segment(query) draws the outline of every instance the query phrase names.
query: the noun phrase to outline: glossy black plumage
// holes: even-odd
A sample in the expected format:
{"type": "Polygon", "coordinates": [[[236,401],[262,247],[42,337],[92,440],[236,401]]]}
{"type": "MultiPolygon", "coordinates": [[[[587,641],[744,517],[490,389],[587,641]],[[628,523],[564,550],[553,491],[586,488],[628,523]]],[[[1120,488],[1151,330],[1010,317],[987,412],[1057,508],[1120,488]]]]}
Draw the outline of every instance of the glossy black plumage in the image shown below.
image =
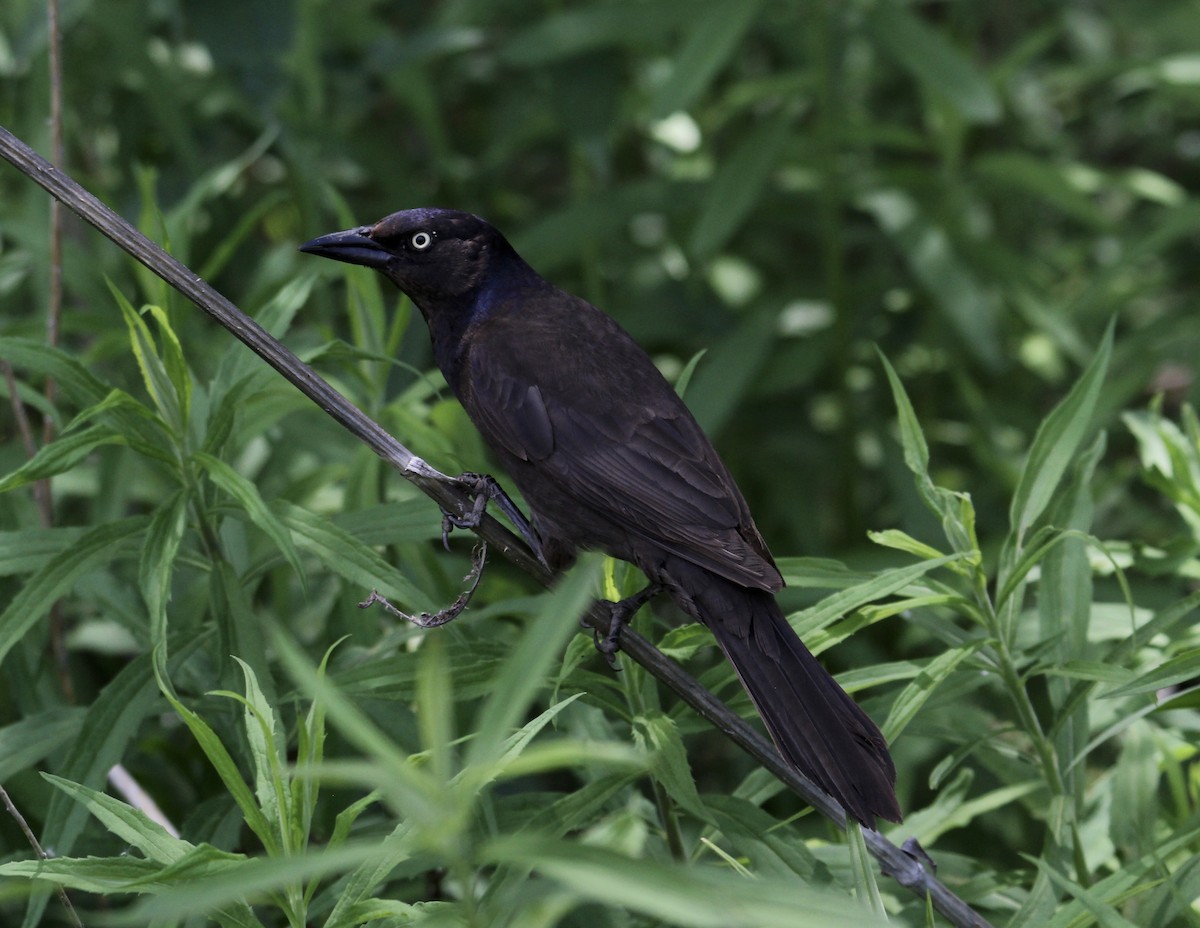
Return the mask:
{"type": "Polygon", "coordinates": [[[418,209],[391,214],[376,224],[321,237],[302,246],[303,251],[378,269],[413,299],[429,325],[436,361],[450,386],[526,500],[550,564],[566,564],[577,548],[597,548],[638,565],[651,580],[661,584],[685,611],[709,627],[736,670],[785,758],[837,799],[852,817],[873,828],[876,816],[899,821],[894,767],[879,729],[808,652],[773,599],[783,581],[737,487],[692,415],[646,354],[612,319],[582,299],[553,287],[523,261],[500,234],[477,216],[452,210],[418,209]]]}

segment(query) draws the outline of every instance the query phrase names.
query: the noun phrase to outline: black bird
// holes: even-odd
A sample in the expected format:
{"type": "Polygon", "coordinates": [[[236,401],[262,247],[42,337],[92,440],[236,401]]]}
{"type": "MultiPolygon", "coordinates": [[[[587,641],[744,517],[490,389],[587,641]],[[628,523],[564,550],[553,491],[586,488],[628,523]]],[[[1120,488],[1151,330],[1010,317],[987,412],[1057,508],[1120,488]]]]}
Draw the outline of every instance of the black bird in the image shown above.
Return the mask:
{"type": "Polygon", "coordinates": [[[789,625],[774,597],[784,582],[735,483],[693,416],[641,347],[614,320],[584,300],[554,287],[531,268],[493,226],[468,212],[425,208],[394,213],[372,225],[321,236],[301,246],[302,251],[379,270],[413,300],[429,325],[436,365],[529,505],[544,558],[554,567],[567,564],[577,548],[598,549],[635,564],[686,612],[707,626],[736,670],[784,758],[839,801],[849,815],[872,829],[877,816],[897,822],[902,817],[894,792],[895,768],[880,730],[813,657],[789,625]]]}

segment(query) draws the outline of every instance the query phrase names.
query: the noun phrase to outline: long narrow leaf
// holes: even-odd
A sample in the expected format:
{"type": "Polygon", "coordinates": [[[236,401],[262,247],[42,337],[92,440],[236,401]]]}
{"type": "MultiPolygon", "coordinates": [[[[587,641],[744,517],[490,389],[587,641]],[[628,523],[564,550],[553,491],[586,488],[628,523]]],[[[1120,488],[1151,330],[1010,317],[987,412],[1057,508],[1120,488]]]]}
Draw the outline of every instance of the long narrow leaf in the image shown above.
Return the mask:
{"type": "Polygon", "coordinates": [[[336,522],[283,500],[275,500],[269,505],[280,524],[288,530],[297,545],[313,553],[331,570],[365,591],[376,589],[392,600],[415,611],[429,611],[434,608],[431,596],[417,587],[410,579],[380,556],[371,546],[377,542],[366,541],[339,526],[336,522]]]}
{"type": "Polygon", "coordinates": [[[152,647],[165,641],[167,630],[167,608],[173,571],[186,526],[187,496],[181,491],[176,491],[156,511],[147,529],[139,565],[139,586],[149,614],[152,647]]]}
{"type": "Polygon", "coordinates": [[[75,583],[82,575],[126,554],[130,542],[145,529],[148,521],[145,517],[133,517],[117,522],[102,524],[84,534],[77,543],[54,556],[32,575],[0,615],[0,663],[35,623],[45,616],[52,604],[69,593],[75,583]]]}
{"type": "Polygon", "coordinates": [[[791,928],[804,923],[832,928],[861,928],[887,924],[847,899],[816,891],[795,882],[749,880],[709,868],[674,867],[647,859],[635,859],[601,847],[530,837],[512,837],[495,840],[484,851],[495,863],[519,862],[531,867],[583,897],[607,905],[618,899],[623,908],[677,925],[699,928],[791,928]]]}
{"type": "Polygon", "coordinates": [[[1044,511],[1088,431],[1107,369],[1112,350],[1114,324],[1110,323],[1096,354],[1079,380],[1064,399],[1046,418],[1037,431],[1013,499],[1010,514],[1011,526],[1019,545],[1023,543],[1027,531],[1044,511]]]}
{"type": "Polygon", "coordinates": [[[883,571],[869,580],[828,596],[816,605],[798,613],[789,620],[801,636],[824,627],[830,622],[861,606],[891,595],[914,583],[927,573],[958,560],[960,555],[949,555],[926,560],[910,566],[883,571]]]}
{"type": "Polygon", "coordinates": [[[529,701],[537,690],[546,684],[551,666],[560,659],[560,648],[577,630],[579,617],[593,597],[597,587],[600,565],[596,559],[586,558],[561,579],[553,592],[545,597],[543,606],[522,632],[494,682],[490,698],[484,704],[474,726],[477,736],[468,748],[466,766],[489,764],[497,758],[504,742],[526,710],[529,701]]]}
{"type": "Polygon", "coordinates": [[[251,790],[244,780],[233,757],[212,728],[196,713],[187,708],[176,695],[168,679],[158,674],[156,666],[156,677],[159,688],[188,728],[220,778],[230,796],[238,806],[246,823],[256,835],[271,856],[281,853],[280,839],[271,822],[259,807],[251,790]]]}
{"type": "Polygon", "coordinates": [[[186,430],[185,413],[182,400],[160,354],[151,332],[145,322],[115,285],[110,280],[109,289],[120,308],[128,329],[132,349],[142,375],[145,387],[160,415],[169,424],[177,439],[182,439],[186,430]]]}
{"type": "Polygon", "coordinates": [[[304,583],[305,573],[291,536],[284,525],[278,520],[262,498],[254,484],[239,474],[227,463],[207,453],[198,452],[192,458],[204,468],[212,481],[234,499],[250,520],[271,538],[298,577],[304,583]]]}
{"type": "Polygon", "coordinates": [[[23,465],[0,480],[0,493],[4,492],[69,471],[86,458],[99,447],[112,444],[125,444],[125,437],[107,425],[99,424],[67,433],[43,447],[23,465]]]}
{"type": "Polygon", "coordinates": [[[147,858],[161,864],[168,864],[179,860],[196,845],[173,836],[160,824],[152,820],[141,811],[104,793],[44,772],[44,778],[88,809],[110,832],[137,849],[147,858]]]}

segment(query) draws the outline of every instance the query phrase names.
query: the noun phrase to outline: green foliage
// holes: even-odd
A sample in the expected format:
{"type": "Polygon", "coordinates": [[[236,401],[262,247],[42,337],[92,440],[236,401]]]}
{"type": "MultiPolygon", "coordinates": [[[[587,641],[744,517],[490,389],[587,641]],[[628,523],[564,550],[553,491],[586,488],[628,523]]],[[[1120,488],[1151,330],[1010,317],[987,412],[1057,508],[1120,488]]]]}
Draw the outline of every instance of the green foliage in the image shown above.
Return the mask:
{"type": "MultiPolygon", "coordinates": [[[[716,439],[780,561],[789,618],[892,739],[906,821],[887,836],[919,839],[947,884],[999,926],[1196,925],[1200,882],[1196,758],[1200,543],[1200,428],[1194,413],[1197,58],[1200,24],[1190,3],[1020,4],[654,2],[188,4],[166,1],[64,6],[66,168],[236,301],[419,454],[444,471],[490,469],[478,438],[433,368],[422,323],[371,274],[298,256],[297,242],[413,205],[456,205],[490,217],[540,271],[611,312],[648,348],[716,439]]],[[[106,915],[131,924],[830,925],[888,915],[895,924],[939,924],[924,903],[876,872],[860,839],[823,824],[629,662],[612,675],[574,620],[595,590],[633,588],[637,577],[586,563],[549,595],[494,562],[463,619],[426,634],[354,605],[372,588],[414,613],[451,602],[470,563],[464,541],[442,550],[438,511],[161,282],[88,230],[67,222],[61,344],[44,337],[49,268],[45,195],[14,171],[0,170],[0,357],[14,372],[0,384],[0,781],[55,858],[37,863],[14,824],[0,821],[0,923],[66,924],[45,883],[67,884],[87,923],[106,915]],[[179,838],[104,787],[117,763],[152,793],[179,838]],[[21,439],[12,392],[31,418],[35,448],[21,439]],[[51,517],[44,522],[30,491],[49,480],[51,517]]],[[[0,3],[0,123],[47,151],[46,10],[31,0],[0,3]]],[[[640,629],[746,714],[752,710],[705,632],[665,610],[637,618],[640,629]]]]}

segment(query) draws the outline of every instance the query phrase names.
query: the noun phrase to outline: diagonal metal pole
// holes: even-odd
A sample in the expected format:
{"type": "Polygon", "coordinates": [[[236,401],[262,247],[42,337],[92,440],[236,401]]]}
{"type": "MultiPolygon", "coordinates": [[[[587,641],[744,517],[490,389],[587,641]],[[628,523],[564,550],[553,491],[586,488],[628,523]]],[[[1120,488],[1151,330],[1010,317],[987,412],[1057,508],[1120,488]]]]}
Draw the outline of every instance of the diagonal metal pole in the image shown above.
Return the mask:
{"type": "MultiPolygon", "coordinates": [[[[265,330],[189,269],[0,125],[0,155],[222,325],[333,418],[447,511],[468,517],[475,498],[454,479],[427,464],[346,399],[265,330]]],[[[845,816],[840,806],[813,783],[787,765],[771,743],[644,637],[625,627],[620,638],[621,650],[821,813],[844,828],[845,816]]],[[[922,899],[926,899],[957,928],[991,928],[990,924],[936,878],[925,854],[900,848],[875,830],[863,829],[867,847],[879,862],[882,870],[922,899]]],[[[486,515],[474,531],[492,547],[544,585],[551,585],[554,577],[518,537],[492,517],[486,515]]],[[[596,604],[587,615],[587,623],[604,634],[609,630],[610,611],[596,604]]]]}

